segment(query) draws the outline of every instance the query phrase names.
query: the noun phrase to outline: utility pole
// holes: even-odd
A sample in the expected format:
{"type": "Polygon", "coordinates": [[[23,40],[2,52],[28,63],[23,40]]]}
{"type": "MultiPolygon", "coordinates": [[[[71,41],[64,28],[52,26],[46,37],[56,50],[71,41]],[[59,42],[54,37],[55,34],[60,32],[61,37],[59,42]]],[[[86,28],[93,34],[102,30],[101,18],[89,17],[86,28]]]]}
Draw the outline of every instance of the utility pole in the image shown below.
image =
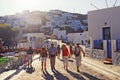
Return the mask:
{"type": "Polygon", "coordinates": [[[105,0],[106,4],[107,9],[108,8],[108,4],[107,0],[105,0]]]}
{"type": "Polygon", "coordinates": [[[113,6],[114,8],[117,2],[117,0],[115,0],[115,2],[113,6]]]}
{"type": "Polygon", "coordinates": [[[94,5],[91,3],[91,7],[92,6],[97,9],[100,9],[94,5]]]}

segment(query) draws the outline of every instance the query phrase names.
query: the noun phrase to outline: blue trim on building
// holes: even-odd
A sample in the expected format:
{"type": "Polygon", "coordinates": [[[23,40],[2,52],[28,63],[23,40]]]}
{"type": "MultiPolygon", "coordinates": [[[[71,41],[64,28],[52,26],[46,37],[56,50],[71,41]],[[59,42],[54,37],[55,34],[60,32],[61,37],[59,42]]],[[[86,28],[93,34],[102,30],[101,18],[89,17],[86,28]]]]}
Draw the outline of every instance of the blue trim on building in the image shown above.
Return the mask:
{"type": "Polygon", "coordinates": [[[112,54],[111,45],[111,40],[107,40],[107,58],[111,58],[110,59],[112,58],[112,54]]]}

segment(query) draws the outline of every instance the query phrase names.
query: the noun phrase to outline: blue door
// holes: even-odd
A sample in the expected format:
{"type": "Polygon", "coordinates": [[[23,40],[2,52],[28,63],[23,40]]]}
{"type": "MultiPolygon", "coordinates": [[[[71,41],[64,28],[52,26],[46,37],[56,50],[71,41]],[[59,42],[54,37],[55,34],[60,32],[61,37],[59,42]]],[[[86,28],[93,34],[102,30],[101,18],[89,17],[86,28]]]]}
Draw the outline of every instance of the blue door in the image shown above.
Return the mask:
{"type": "Polygon", "coordinates": [[[112,51],[111,48],[112,50],[111,45],[111,30],[110,29],[112,28],[108,27],[104,27],[103,30],[103,40],[107,40],[107,58],[112,58],[112,51]]]}
{"type": "Polygon", "coordinates": [[[110,59],[112,58],[112,54],[111,45],[111,40],[107,40],[107,58],[111,58],[110,59]]]}

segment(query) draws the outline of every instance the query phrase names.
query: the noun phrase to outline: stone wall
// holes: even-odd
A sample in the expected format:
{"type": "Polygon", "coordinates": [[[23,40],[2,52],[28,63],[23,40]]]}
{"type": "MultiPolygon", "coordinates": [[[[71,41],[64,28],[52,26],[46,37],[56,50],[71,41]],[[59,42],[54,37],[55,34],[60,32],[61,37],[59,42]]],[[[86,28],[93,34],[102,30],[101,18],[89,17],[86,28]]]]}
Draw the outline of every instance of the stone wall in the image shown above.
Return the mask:
{"type": "Polygon", "coordinates": [[[112,55],[112,61],[114,65],[120,65],[120,52],[114,52],[112,55]]]}
{"type": "MultiPolygon", "coordinates": [[[[103,61],[106,57],[105,58],[105,54],[104,50],[97,49],[93,49],[87,48],[85,49],[86,55],[86,56],[94,59],[99,59],[97,60],[103,61]]],[[[120,65],[120,52],[116,52],[112,53],[112,61],[113,65],[120,65]]]]}
{"type": "Polygon", "coordinates": [[[104,50],[96,49],[91,49],[87,48],[85,49],[86,53],[86,56],[91,57],[91,58],[101,60],[101,61],[104,60],[105,56],[105,54],[104,50]]]}

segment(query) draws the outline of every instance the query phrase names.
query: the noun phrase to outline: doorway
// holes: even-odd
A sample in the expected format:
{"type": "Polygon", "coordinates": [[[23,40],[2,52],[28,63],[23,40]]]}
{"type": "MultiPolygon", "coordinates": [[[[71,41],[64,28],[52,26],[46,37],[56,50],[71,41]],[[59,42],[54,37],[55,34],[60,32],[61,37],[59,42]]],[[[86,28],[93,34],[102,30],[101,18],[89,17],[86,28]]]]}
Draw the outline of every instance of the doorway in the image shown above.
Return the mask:
{"type": "Polygon", "coordinates": [[[110,27],[104,27],[103,30],[103,40],[107,40],[107,58],[111,58],[110,59],[112,58],[112,52],[111,48],[112,50],[111,45],[111,31],[110,27]]]}

